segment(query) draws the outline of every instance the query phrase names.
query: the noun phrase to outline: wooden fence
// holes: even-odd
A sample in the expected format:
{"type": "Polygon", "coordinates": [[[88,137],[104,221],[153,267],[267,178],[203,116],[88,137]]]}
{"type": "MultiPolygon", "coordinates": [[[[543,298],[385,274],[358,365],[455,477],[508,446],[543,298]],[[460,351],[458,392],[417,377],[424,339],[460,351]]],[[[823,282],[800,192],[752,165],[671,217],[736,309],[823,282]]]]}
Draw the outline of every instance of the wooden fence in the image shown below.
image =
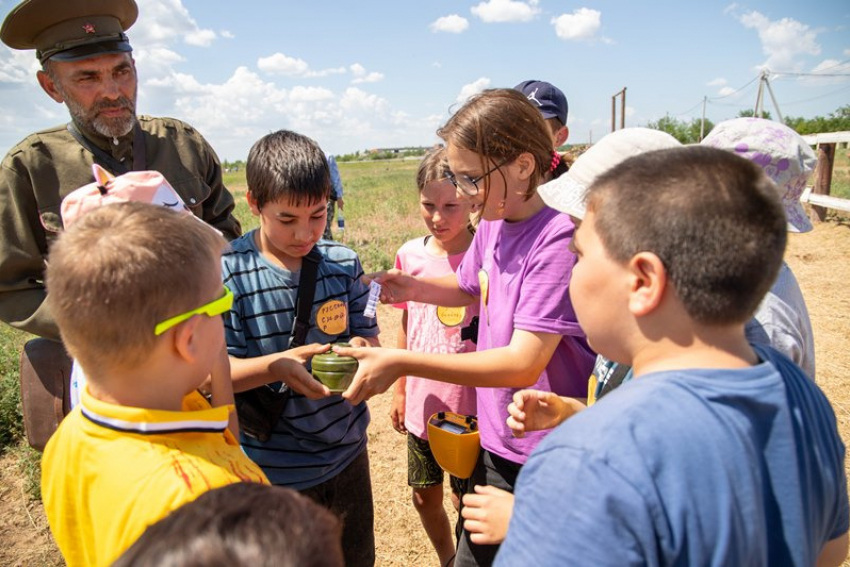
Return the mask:
{"type": "Polygon", "coordinates": [[[850,212],[850,200],[831,196],[830,193],[836,146],[843,143],[846,148],[850,140],[850,131],[823,133],[802,136],[808,143],[817,147],[818,162],[816,167],[814,184],[806,189],[801,197],[801,202],[812,205],[811,221],[816,222],[825,220],[827,208],[850,212]]]}

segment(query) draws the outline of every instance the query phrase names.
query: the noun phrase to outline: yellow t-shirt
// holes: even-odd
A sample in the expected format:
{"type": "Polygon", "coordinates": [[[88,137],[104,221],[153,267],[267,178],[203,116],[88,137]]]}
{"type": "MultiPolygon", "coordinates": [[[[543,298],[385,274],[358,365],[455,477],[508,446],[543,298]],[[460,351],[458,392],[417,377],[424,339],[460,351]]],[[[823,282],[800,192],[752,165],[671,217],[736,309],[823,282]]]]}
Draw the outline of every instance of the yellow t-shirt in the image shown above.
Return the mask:
{"type": "Polygon", "coordinates": [[[125,407],[99,401],[84,390],[79,405],[63,421],[48,443],[42,459],[42,497],[50,528],[69,567],[109,565],[141,535],[147,527],[207,490],[240,481],[269,484],[264,474],[242,451],[236,439],[226,428],[232,406],[212,408],[200,394],[193,392],[184,398],[183,411],[177,412],[125,407]]]}

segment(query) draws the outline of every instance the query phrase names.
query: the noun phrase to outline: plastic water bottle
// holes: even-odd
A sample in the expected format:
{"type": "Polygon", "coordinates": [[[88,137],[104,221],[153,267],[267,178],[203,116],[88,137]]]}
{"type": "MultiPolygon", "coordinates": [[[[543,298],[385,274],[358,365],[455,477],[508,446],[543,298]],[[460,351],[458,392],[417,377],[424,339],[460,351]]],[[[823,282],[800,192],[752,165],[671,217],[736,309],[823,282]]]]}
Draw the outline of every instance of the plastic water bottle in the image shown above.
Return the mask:
{"type": "Polygon", "coordinates": [[[339,233],[340,233],[340,237],[344,236],[345,226],[345,220],[342,208],[337,208],[337,225],[339,233]]]}

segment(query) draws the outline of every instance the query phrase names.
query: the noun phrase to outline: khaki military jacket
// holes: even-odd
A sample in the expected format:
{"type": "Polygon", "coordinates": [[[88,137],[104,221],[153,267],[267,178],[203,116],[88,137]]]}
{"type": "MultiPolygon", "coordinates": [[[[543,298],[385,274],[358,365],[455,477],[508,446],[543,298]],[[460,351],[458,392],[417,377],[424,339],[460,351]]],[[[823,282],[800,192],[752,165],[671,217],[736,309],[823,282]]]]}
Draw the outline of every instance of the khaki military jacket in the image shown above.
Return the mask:
{"type": "MultiPolygon", "coordinates": [[[[36,335],[57,339],[59,334],[45,300],[44,272],[50,245],[62,228],[60,206],[63,199],[70,192],[93,181],[91,165],[95,159],[92,153],[77,142],[64,125],[30,135],[8,152],[0,167],[0,320],[36,335]]],[[[146,169],[160,171],[195,215],[217,228],[230,240],[242,233],[239,223],[232,215],[234,199],[223,185],[220,164],[213,150],[200,134],[190,126],[176,119],[143,117],[138,118],[145,140],[146,169]]],[[[87,138],[132,169],[132,130],[127,136],[114,140],[86,133],[87,138]]],[[[108,170],[108,164],[98,162],[108,170]]]]}

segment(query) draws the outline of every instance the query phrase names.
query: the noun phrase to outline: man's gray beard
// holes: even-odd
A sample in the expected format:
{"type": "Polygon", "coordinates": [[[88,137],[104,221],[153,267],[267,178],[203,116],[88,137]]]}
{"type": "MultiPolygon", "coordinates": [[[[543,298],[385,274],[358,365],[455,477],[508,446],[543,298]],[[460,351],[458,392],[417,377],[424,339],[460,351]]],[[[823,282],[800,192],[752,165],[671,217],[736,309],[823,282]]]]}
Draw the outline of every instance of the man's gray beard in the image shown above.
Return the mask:
{"type": "Polygon", "coordinates": [[[93,118],[87,115],[86,110],[77,101],[63,93],[65,103],[73,119],[89,131],[93,131],[105,137],[116,138],[126,135],[131,131],[136,120],[135,113],[135,101],[122,97],[112,104],[96,103],[92,109],[93,118]],[[128,107],[131,111],[129,116],[122,118],[104,118],[96,113],[102,107],[116,106],[117,105],[128,107]]]}

